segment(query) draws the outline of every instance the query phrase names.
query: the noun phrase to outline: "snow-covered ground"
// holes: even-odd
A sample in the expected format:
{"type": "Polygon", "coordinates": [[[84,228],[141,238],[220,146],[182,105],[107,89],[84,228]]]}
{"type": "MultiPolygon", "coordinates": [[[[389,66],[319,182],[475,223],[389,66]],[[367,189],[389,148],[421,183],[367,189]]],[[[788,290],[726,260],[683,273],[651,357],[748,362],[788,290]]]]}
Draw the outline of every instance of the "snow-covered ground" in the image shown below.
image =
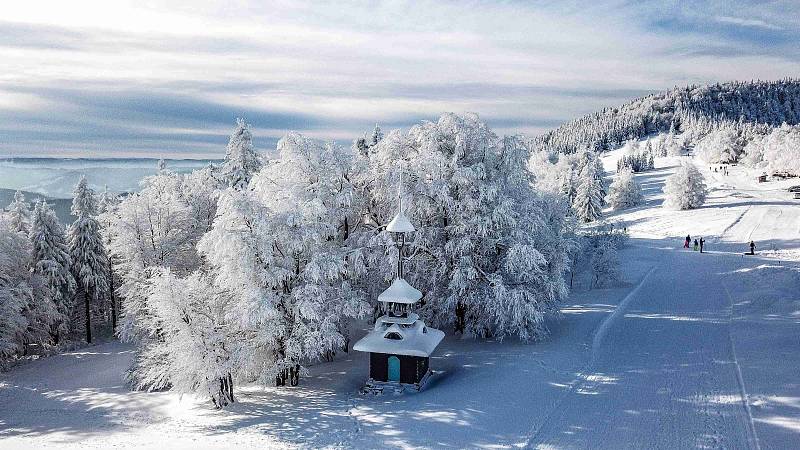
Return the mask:
{"type": "MultiPolygon", "coordinates": [[[[209,448],[227,447],[458,448],[788,448],[800,448],[800,294],[800,263],[786,260],[799,248],[800,207],[784,189],[793,182],[759,184],[742,168],[734,168],[726,178],[699,164],[711,189],[708,204],[699,210],[678,212],[661,209],[660,187],[679,159],[660,159],[657,170],[637,175],[647,190],[648,205],[611,216],[625,223],[633,238],[621,255],[626,282],[617,288],[586,290],[580,281],[564,307],[562,319],[552,321],[550,339],[534,344],[445,339],[430,363],[437,373],[425,391],[416,394],[361,396],[357,393],[369,368],[366,355],[352,352],[332,362],[314,366],[298,388],[238,388],[238,402],[226,411],[214,411],[207,402],[168,393],[137,393],[127,390],[121,376],[131,357],[131,347],[114,342],[37,361],[0,375],[0,448],[57,447],[120,447],[209,448]],[[709,254],[680,249],[685,234],[707,238],[709,254]],[[755,239],[760,250],[776,247],[778,254],[743,257],[748,239],[755,239]]],[[[605,159],[614,168],[614,152],[605,159]]]]}

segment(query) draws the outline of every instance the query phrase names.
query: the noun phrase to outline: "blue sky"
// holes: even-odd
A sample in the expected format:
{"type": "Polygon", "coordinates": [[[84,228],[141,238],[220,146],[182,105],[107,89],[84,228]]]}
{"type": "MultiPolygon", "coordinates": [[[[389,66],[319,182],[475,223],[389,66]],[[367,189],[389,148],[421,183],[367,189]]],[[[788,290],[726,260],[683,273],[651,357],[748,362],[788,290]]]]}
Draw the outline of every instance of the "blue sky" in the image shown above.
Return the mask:
{"type": "Polygon", "coordinates": [[[83,156],[220,157],[237,115],[253,124],[258,148],[269,151],[281,135],[290,130],[347,144],[378,122],[386,129],[402,127],[449,112],[478,112],[499,133],[537,134],[566,120],[646,94],[679,85],[743,79],[770,79],[800,76],[800,2],[670,1],[497,1],[339,1],[335,2],[265,1],[29,1],[4,4],[0,30],[0,156],[83,156]]]}

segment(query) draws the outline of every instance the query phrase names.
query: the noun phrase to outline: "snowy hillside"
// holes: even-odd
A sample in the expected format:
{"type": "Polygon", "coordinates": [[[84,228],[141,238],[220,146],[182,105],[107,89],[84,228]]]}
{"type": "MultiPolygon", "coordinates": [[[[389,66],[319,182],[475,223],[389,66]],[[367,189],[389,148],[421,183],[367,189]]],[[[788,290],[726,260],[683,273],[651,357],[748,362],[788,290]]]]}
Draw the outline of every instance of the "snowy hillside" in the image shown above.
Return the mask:
{"type": "MultiPolygon", "coordinates": [[[[726,176],[688,158],[705,174],[710,193],[704,207],[679,212],[662,208],[664,180],[679,167],[681,157],[658,158],[655,170],[634,174],[644,191],[644,205],[608,215],[633,237],[620,255],[624,284],[609,289],[588,289],[588,281],[579,278],[561,310],[562,318],[549,317],[550,337],[535,344],[458,339],[448,335],[430,361],[436,373],[427,389],[417,394],[362,396],[357,393],[368,371],[368,356],[361,353],[340,354],[334,362],[315,364],[297,387],[237,387],[238,401],[225,410],[214,410],[206,399],[166,392],[130,392],[122,378],[134,354],[129,346],[113,342],[32,362],[0,376],[0,448],[141,448],[217,448],[221,447],[272,448],[620,448],[796,448],[800,438],[800,386],[796,380],[800,359],[800,233],[800,203],[785,190],[793,181],[756,183],[754,171],[736,166],[726,176]],[[681,249],[685,235],[706,238],[708,254],[681,249]],[[742,256],[750,239],[757,241],[757,256],[742,256]]],[[[603,155],[605,168],[612,173],[621,150],[603,155]]],[[[371,325],[364,322],[360,334],[371,325]]]]}
{"type": "Polygon", "coordinates": [[[777,127],[784,123],[791,125],[800,123],[800,80],[786,79],[777,81],[732,82],[702,86],[677,87],[668,91],[636,99],[617,107],[610,108],[572,120],[532,140],[535,147],[567,153],[573,153],[587,147],[601,151],[614,148],[628,140],[642,138],[652,133],[666,132],[672,128],[682,128],[686,122],[699,120],[728,123],[759,124],[777,127]]]}

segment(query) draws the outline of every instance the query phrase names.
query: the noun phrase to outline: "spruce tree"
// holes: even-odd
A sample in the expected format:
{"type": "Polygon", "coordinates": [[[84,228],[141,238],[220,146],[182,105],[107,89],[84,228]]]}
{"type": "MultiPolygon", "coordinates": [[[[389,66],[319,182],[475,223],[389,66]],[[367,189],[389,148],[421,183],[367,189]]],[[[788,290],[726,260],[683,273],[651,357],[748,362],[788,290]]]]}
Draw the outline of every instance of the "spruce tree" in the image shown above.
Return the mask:
{"type": "Polygon", "coordinates": [[[586,164],[580,175],[578,186],[573,204],[573,208],[577,217],[584,222],[591,222],[600,219],[603,202],[603,192],[601,182],[596,175],[596,166],[593,164],[586,164]]]}
{"type": "Polygon", "coordinates": [[[59,343],[61,337],[66,335],[70,328],[69,317],[72,309],[73,297],[76,286],[74,278],[70,272],[71,260],[65,236],[65,229],[59,222],[55,213],[45,201],[39,201],[35,206],[30,234],[34,271],[44,279],[50,291],[52,301],[56,314],[53,320],[51,332],[55,344],[59,343]]]}
{"type": "Polygon", "coordinates": [[[252,143],[252,134],[249,125],[241,118],[239,118],[235,129],[231,135],[227,147],[225,159],[221,168],[221,173],[223,181],[230,187],[241,189],[247,185],[254,174],[260,170],[262,166],[261,158],[255,150],[252,143]]]}
{"type": "Polygon", "coordinates": [[[10,225],[13,230],[28,235],[30,228],[31,212],[25,200],[24,194],[19,190],[15,192],[14,201],[8,206],[8,208],[10,219],[10,225]]]}
{"type": "Polygon", "coordinates": [[[108,292],[107,255],[100,232],[100,225],[96,218],[97,210],[97,205],[93,190],[88,185],[86,178],[82,177],[74,191],[74,197],[71,212],[76,218],[69,230],[68,237],[70,256],[72,260],[72,273],[78,285],[82,289],[85,299],[85,329],[87,342],[92,343],[91,326],[91,316],[92,304],[98,303],[108,292]]]}
{"type": "Polygon", "coordinates": [[[372,136],[371,145],[376,145],[382,140],[384,136],[382,131],[378,124],[376,123],[372,136]]]}

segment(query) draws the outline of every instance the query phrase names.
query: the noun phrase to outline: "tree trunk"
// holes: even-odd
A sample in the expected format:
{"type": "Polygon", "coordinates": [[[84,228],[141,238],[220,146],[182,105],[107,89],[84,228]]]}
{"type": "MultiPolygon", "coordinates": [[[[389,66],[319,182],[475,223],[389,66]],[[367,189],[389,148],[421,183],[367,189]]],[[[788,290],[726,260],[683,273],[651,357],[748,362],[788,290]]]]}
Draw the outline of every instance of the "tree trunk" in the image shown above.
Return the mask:
{"type": "Polygon", "coordinates": [[[110,258],[109,261],[109,291],[112,320],[112,331],[116,333],[117,321],[117,315],[115,298],[114,289],[114,278],[113,271],[111,267],[110,258]]]}
{"type": "Polygon", "coordinates": [[[85,323],[86,339],[87,343],[92,343],[91,328],[91,321],[90,300],[91,296],[89,290],[84,290],[85,304],[85,323]]]}
{"type": "Polygon", "coordinates": [[[216,395],[212,395],[212,402],[217,409],[220,409],[235,402],[233,391],[233,383],[232,376],[230,373],[218,379],[219,385],[219,390],[216,395]]]}
{"type": "Polygon", "coordinates": [[[455,309],[456,320],[455,321],[455,332],[463,334],[465,330],[465,319],[466,309],[462,303],[458,302],[455,309]]]}

